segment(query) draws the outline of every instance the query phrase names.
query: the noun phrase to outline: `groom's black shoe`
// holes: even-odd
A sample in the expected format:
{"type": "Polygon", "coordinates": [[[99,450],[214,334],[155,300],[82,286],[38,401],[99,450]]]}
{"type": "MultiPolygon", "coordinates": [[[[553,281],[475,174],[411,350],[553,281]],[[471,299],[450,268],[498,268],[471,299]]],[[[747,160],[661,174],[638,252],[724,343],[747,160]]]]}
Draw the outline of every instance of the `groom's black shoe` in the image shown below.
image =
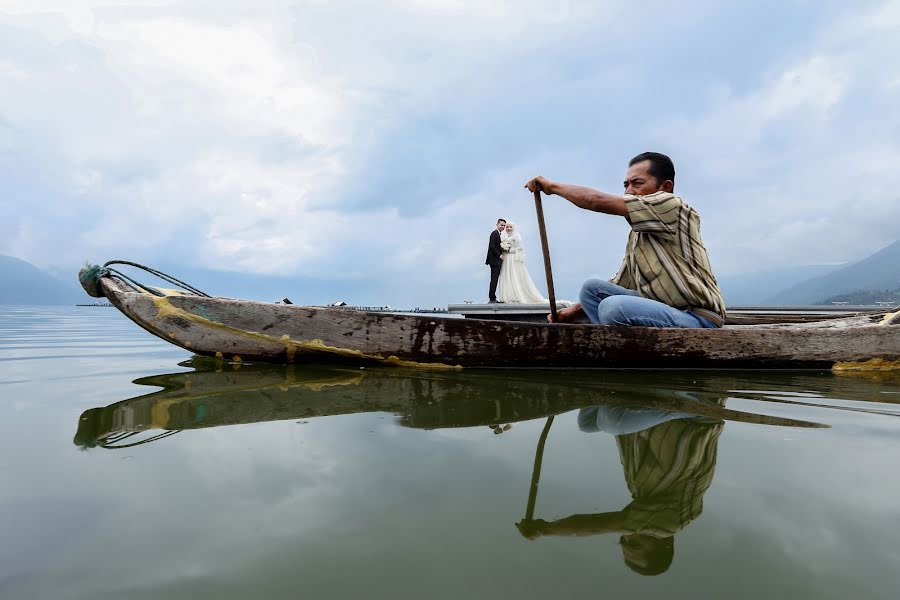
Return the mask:
{"type": "Polygon", "coordinates": [[[489,300],[489,302],[487,303],[491,304],[495,303],[499,303],[499,301],[494,299],[495,300],[489,300]]]}

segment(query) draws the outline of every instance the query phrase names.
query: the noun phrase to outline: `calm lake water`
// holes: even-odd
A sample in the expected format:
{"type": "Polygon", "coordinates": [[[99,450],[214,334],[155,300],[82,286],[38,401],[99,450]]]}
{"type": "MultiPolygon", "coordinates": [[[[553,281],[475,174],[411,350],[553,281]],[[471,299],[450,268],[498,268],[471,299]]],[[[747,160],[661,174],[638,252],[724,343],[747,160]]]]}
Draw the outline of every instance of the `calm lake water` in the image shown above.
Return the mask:
{"type": "Polygon", "coordinates": [[[238,365],[200,360],[145,333],[111,308],[0,307],[0,597],[4,599],[201,598],[898,598],[900,592],[900,378],[836,377],[830,373],[656,372],[458,372],[238,365]]]}

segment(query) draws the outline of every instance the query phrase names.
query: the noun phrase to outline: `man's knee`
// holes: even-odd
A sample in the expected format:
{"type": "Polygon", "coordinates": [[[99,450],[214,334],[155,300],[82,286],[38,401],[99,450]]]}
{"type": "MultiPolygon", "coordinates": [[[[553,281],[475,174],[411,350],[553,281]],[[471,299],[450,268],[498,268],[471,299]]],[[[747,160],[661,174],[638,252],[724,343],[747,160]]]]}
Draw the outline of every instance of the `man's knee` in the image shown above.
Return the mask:
{"type": "Polygon", "coordinates": [[[598,311],[598,323],[605,325],[614,325],[627,326],[635,324],[633,321],[634,316],[628,306],[631,298],[627,296],[617,295],[608,297],[599,304],[598,311]]]}
{"type": "Polygon", "coordinates": [[[669,327],[701,327],[699,321],[694,317],[684,312],[654,301],[622,295],[607,297],[598,306],[598,324],[613,325],[662,328],[669,327]]]}
{"type": "Polygon", "coordinates": [[[588,279],[582,286],[579,297],[584,305],[584,298],[594,298],[596,301],[618,293],[617,287],[605,280],[597,279],[588,279]]]}

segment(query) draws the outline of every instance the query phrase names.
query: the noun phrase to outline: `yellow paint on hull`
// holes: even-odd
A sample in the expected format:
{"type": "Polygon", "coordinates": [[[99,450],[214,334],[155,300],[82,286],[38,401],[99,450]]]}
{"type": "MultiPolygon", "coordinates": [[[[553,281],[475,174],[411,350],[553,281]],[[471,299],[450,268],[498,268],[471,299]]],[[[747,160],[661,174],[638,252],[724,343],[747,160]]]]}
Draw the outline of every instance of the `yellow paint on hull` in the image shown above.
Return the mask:
{"type": "Polygon", "coordinates": [[[840,372],[853,371],[887,371],[900,370],[900,360],[889,360],[878,358],[874,358],[866,361],[837,362],[832,366],[832,370],[840,372]]]}
{"type": "MultiPolygon", "coordinates": [[[[340,378],[331,378],[309,381],[295,382],[292,373],[287,373],[284,383],[253,386],[240,386],[232,385],[228,387],[228,393],[250,392],[276,388],[283,392],[296,388],[306,389],[311,391],[318,392],[331,387],[351,385],[358,385],[363,379],[363,373],[352,373],[340,378]]],[[[206,398],[216,399],[222,392],[211,392],[207,390],[200,393],[180,395],[179,397],[156,401],[151,408],[150,429],[170,429],[170,408],[185,402],[200,400],[206,398]]],[[[190,380],[185,382],[184,388],[189,390],[192,386],[190,380]]]]}
{"type": "Polygon", "coordinates": [[[880,325],[887,325],[891,323],[891,321],[900,316],[900,311],[894,311],[896,312],[887,313],[879,324],[880,325]]]}
{"type": "MultiPolygon", "coordinates": [[[[327,345],[322,339],[315,339],[307,341],[295,340],[286,334],[277,337],[257,332],[246,331],[216,322],[172,305],[167,297],[149,296],[157,310],[157,314],[160,319],[164,319],[176,317],[194,322],[205,327],[226,331],[232,335],[236,335],[284,347],[288,358],[288,362],[294,362],[297,350],[302,350],[320,353],[328,353],[344,357],[379,362],[387,365],[418,368],[441,369],[461,369],[462,366],[436,362],[429,363],[405,360],[393,355],[386,357],[376,354],[367,354],[359,350],[338,347],[327,345]]],[[[217,352],[216,357],[221,356],[221,352],[217,352]]]]}
{"type": "Polygon", "coordinates": [[[345,349],[327,345],[320,339],[316,339],[306,342],[301,342],[293,340],[289,338],[291,344],[298,348],[319,352],[326,352],[339,355],[350,358],[358,358],[377,361],[392,365],[398,366],[420,368],[455,369],[463,368],[460,366],[441,363],[425,363],[400,359],[399,357],[391,355],[386,358],[380,355],[374,355],[366,354],[358,350],[345,349]]]}

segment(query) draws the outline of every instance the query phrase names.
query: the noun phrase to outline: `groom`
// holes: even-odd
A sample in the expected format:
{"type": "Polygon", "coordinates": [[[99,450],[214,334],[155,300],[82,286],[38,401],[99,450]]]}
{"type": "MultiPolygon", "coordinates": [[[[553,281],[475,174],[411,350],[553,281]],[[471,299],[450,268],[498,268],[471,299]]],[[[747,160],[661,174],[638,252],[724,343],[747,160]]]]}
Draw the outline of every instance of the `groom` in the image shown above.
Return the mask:
{"type": "Polygon", "coordinates": [[[489,291],[489,303],[497,303],[496,291],[502,264],[503,264],[500,232],[504,230],[506,226],[506,219],[498,219],[495,229],[490,235],[488,250],[485,264],[491,267],[491,277],[489,291]]]}

